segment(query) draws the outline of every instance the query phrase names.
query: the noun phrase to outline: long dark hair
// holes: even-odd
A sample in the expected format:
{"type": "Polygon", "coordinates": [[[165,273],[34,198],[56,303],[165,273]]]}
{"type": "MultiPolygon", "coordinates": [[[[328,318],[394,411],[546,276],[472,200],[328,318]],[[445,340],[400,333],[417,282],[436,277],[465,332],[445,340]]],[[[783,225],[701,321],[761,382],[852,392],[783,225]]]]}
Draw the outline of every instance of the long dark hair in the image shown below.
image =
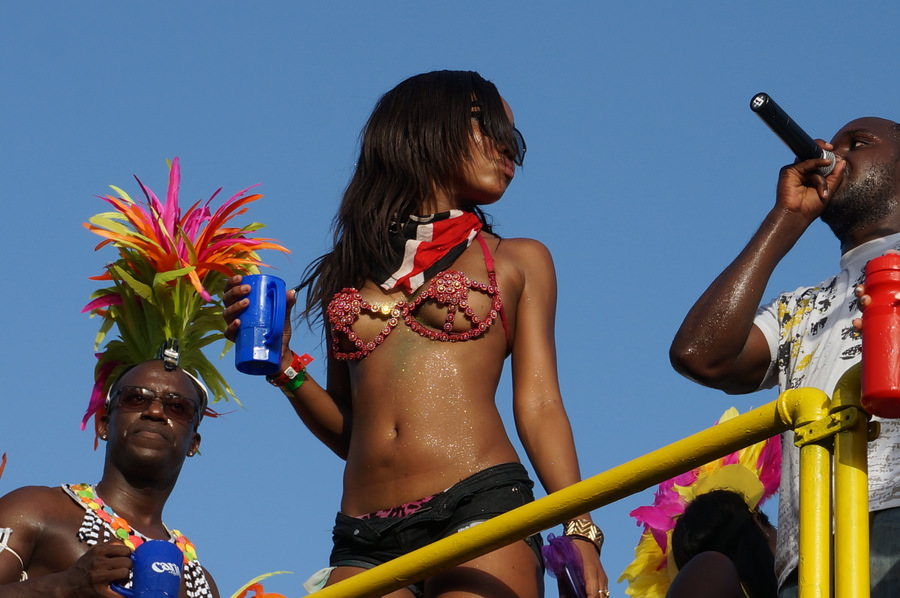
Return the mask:
{"type": "Polygon", "coordinates": [[[672,537],[672,549],[675,562],[679,569],[700,552],[715,551],[725,554],[735,564],[741,583],[751,598],[774,598],[777,593],[777,581],[774,569],[774,557],[767,540],[742,496],[734,492],[725,490],[715,490],[696,497],[687,507],[675,526],[672,537]]]}
{"type": "MultiPolygon", "coordinates": [[[[404,223],[437,190],[449,191],[471,153],[473,107],[478,107],[483,134],[500,145],[515,149],[515,137],[500,95],[495,86],[473,71],[436,71],[407,78],[380,98],[363,130],[359,159],[334,220],[334,249],[313,262],[306,270],[298,290],[307,289],[305,315],[311,322],[321,317],[326,303],[342,288],[350,286],[361,287],[375,269],[386,269],[386,254],[391,226],[404,223]]],[[[476,206],[467,207],[480,218],[487,231],[492,231],[484,213],[476,206]]]]}

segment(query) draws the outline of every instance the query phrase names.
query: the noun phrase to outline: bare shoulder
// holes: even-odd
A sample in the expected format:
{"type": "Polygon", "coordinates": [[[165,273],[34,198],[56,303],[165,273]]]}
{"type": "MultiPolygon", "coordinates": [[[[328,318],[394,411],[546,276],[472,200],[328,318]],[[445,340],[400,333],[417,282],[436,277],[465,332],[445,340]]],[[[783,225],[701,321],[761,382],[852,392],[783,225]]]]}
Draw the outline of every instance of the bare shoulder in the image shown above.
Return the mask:
{"type": "Polygon", "coordinates": [[[60,487],[36,486],[26,486],[13,490],[0,498],[0,510],[4,510],[9,506],[14,506],[20,509],[20,511],[42,510],[48,508],[53,508],[64,502],[71,502],[60,487]]]}
{"type": "Polygon", "coordinates": [[[12,491],[0,498],[0,527],[6,527],[11,528],[37,526],[49,520],[58,518],[62,510],[69,505],[75,505],[59,487],[36,486],[25,486],[12,491]]]}
{"type": "Polygon", "coordinates": [[[542,242],[528,238],[499,238],[493,237],[490,241],[491,250],[497,264],[498,275],[509,275],[510,270],[516,271],[522,276],[533,276],[543,273],[555,276],[555,272],[552,257],[548,248],[542,242]]]}
{"type": "MultiPolygon", "coordinates": [[[[519,308],[526,305],[530,308],[524,316],[533,317],[543,322],[555,308],[555,301],[557,289],[556,273],[551,254],[548,248],[541,242],[530,238],[501,238],[491,237],[488,242],[495,261],[495,266],[499,285],[502,293],[506,312],[522,315],[519,308]]],[[[515,328],[518,329],[518,317],[515,328]]]]}
{"type": "Polygon", "coordinates": [[[537,240],[529,238],[498,238],[494,237],[492,246],[494,253],[514,258],[514,257],[552,259],[549,249],[541,242],[537,240]]]}
{"type": "Polygon", "coordinates": [[[30,486],[17,489],[0,498],[0,528],[8,528],[12,530],[7,544],[19,558],[0,559],[0,584],[18,579],[23,563],[30,579],[66,570],[86,552],[87,546],[79,541],[77,532],[85,511],[59,487],[30,486]]]}

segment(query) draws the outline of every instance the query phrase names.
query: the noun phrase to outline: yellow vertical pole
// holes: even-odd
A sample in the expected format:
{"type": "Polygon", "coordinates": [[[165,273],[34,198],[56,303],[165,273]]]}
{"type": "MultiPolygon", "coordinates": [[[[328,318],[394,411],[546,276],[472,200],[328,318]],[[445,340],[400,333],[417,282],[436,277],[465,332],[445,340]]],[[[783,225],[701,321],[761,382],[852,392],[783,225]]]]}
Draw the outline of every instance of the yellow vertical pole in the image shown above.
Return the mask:
{"type": "Polygon", "coordinates": [[[832,398],[831,413],[847,421],[850,427],[835,434],[834,465],[835,495],[834,500],[835,544],[835,593],[838,598],[868,598],[870,594],[867,459],[868,419],[860,404],[860,367],[857,365],[846,372],[838,382],[832,398]]]}
{"type": "MultiPolygon", "coordinates": [[[[831,467],[830,438],[800,443],[799,552],[799,598],[830,598],[831,515],[830,510],[831,467]]],[[[795,428],[825,419],[828,414],[829,399],[824,392],[809,387],[782,392],[802,395],[794,422],[795,428]]]]}

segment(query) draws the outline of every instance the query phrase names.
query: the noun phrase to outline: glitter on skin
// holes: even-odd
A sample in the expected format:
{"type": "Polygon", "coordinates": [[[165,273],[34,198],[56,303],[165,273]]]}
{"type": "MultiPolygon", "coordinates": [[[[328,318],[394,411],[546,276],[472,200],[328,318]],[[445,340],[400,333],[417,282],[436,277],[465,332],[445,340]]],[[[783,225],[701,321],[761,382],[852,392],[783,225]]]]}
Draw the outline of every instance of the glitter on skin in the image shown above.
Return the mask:
{"type": "MultiPolygon", "coordinates": [[[[494,391],[502,373],[503,359],[484,359],[484,351],[474,350],[476,345],[498,345],[499,356],[506,341],[504,331],[499,327],[492,329],[482,338],[465,342],[439,343],[424,338],[407,327],[399,327],[383,342],[381,347],[362,360],[347,362],[354,391],[353,416],[365,438],[357,431],[355,440],[364,456],[354,461],[354,466],[345,471],[345,496],[354,495],[358,499],[342,505],[349,513],[362,514],[412,501],[444,490],[465,477],[496,463],[518,461],[518,456],[508,436],[504,432],[504,423],[496,405],[494,391]],[[381,497],[378,502],[367,500],[373,493],[381,497]],[[356,403],[355,396],[367,397],[366,402],[356,403]],[[471,371],[479,372],[477,376],[462,375],[471,371]]],[[[362,317],[357,323],[360,328],[376,322],[362,317]]],[[[424,310],[418,315],[428,323],[431,313],[424,310]]],[[[446,310],[434,313],[441,318],[446,317],[446,310]]]]}
{"type": "Polygon", "coordinates": [[[462,345],[453,344],[439,345],[428,343],[429,350],[426,355],[413,347],[421,342],[420,337],[410,338],[413,349],[407,353],[413,357],[398,365],[396,379],[398,386],[395,396],[400,397],[398,419],[391,427],[394,441],[405,450],[410,444],[420,451],[463,466],[467,469],[476,468],[475,456],[479,453],[477,442],[476,424],[472,421],[464,384],[458,375],[457,363],[462,345]],[[436,421],[447,422],[442,426],[423,426],[415,422],[436,421]],[[415,396],[410,398],[408,381],[415,381],[415,396]]]}

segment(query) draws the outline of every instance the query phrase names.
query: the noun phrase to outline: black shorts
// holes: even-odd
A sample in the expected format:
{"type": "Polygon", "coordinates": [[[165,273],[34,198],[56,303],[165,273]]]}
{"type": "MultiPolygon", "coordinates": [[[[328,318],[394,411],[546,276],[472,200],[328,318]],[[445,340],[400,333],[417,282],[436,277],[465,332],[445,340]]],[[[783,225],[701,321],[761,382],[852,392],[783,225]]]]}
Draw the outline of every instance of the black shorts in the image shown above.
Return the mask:
{"type": "MultiPolygon", "coordinates": [[[[333,547],[329,565],[371,568],[456,533],[470,526],[514,509],[534,500],[533,485],[524,467],[518,463],[507,463],[488,468],[467,478],[438,494],[419,510],[405,517],[387,517],[371,519],[361,519],[338,513],[333,531],[333,547]]],[[[525,539],[542,564],[541,550],[542,542],[541,534],[535,534],[525,539]]],[[[408,587],[417,595],[421,595],[424,584],[408,587]]]]}

